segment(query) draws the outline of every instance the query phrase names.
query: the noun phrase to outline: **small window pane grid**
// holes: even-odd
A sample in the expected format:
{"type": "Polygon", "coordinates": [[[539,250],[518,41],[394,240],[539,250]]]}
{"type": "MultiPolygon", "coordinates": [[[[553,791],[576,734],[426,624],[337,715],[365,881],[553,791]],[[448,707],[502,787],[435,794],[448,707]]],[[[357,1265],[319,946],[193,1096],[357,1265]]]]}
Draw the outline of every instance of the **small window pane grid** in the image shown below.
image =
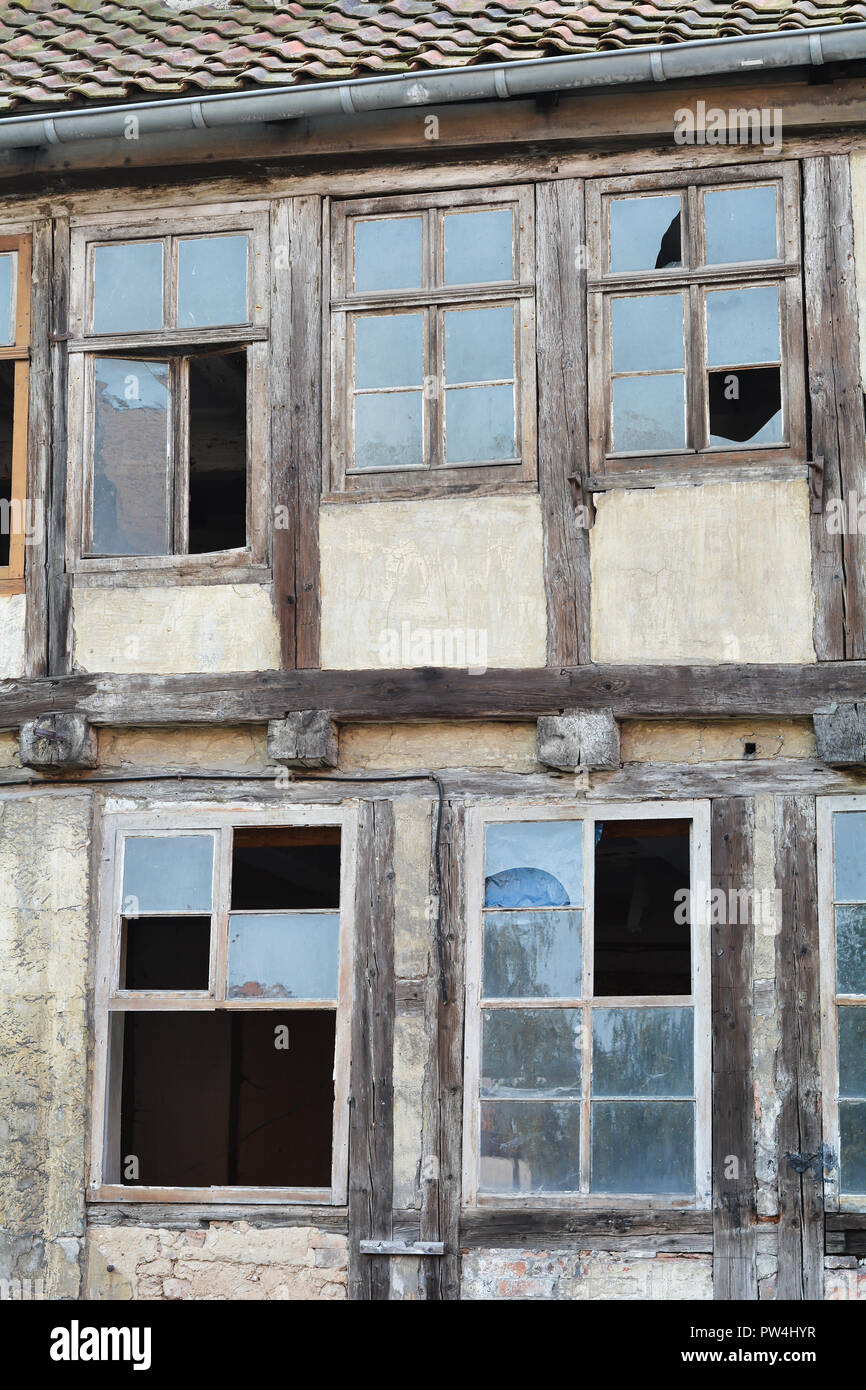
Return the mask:
{"type": "MultiPolygon", "coordinates": [[[[107,843],[115,846],[104,897],[97,998],[99,1051],[96,1083],[91,1191],[93,1199],[178,1200],[236,1200],[237,1189],[172,1189],[126,1184],[120,1173],[119,1091],[123,1066],[123,1018],[132,1014],[242,1012],[266,1013],[281,1022],[311,1014],[336,1018],[336,1044],[332,1182],[329,1189],[260,1189],[264,1199],[275,1190],[289,1200],[336,1202],[345,1201],[349,1014],[351,995],[351,909],[354,868],[354,819],[351,812],[306,808],[304,819],[282,817],[277,821],[239,815],[165,829],[146,818],[108,828],[107,843]],[[238,844],[261,828],[263,834],[282,832],[324,836],[337,845],[339,903],[333,907],[278,910],[242,906],[232,878],[242,872],[237,862],[238,844]]],[[[256,1190],[245,1188],[245,1199],[256,1200],[256,1190]]]]}
{"type": "Polygon", "coordinates": [[[822,1060],[824,1075],[824,1136],[836,1162],[824,1168],[825,1204],[828,1210],[866,1210],[866,797],[818,798],[819,923],[821,940],[822,1060]]]}
{"type": "MultiPolygon", "coordinates": [[[[641,1204],[699,1207],[709,1206],[709,966],[705,900],[693,892],[691,932],[692,993],[680,996],[595,996],[593,990],[594,853],[604,822],[661,818],[656,802],[650,807],[598,807],[582,818],[544,808],[474,813],[470,835],[468,927],[464,1190],[467,1203],[539,1206],[641,1204]]],[[[666,819],[691,818],[689,865],[692,885],[709,882],[709,818],[706,804],[681,803],[666,810],[666,819]]]]}
{"type": "Polygon", "coordinates": [[[700,171],[689,176],[601,180],[588,184],[591,468],[597,473],[719,462],[804,463],[805,425],[802,408],[802,351],[797,168],[778,165],[742,170],[700,171]]]}
{"type": "Polygon", "coordinates": [[[84,224],[74,230],[69,349],[70,447],[80,461],[80,488],[70,473],[68,562],[71,569],[167,568],[177,564],[265,565],[268,553],[263,479],[266,467],[266,385],[268,322],[266,214],[252,210],[242,221],[220,214],[186,219],[173,231],[156,235],[148,228],[84,224]],[[231,459],[223,448],[219,458],[197,428],[204,402],[210,418],[221,408],[231,430],[231,459]]]}
{"type": "Polygon", "coordinates": [[[489,193],[433,195],[335,204],[332,219],[331,348],[331,487],[334,491],[431,492],[456,484],[526,483],[534,477],[534,235],[532,190],[508,189],[489,193]]]}
{"type": "Polygon", "coordinates": [[[31,236],[23,234],[0,235],[0,473],[0,494],[10,505],[8,530],[0,536],[0,594],[24,593],[26,477],[29,387],[30,322],[31,236]]]}

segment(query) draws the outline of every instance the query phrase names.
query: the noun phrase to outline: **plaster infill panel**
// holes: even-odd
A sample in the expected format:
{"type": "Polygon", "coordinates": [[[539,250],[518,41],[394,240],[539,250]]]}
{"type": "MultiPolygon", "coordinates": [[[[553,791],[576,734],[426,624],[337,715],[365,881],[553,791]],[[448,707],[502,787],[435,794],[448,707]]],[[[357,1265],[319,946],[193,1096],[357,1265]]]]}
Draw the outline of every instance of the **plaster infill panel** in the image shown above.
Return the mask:
{"type": "Polygon", "coordinates": [[[544,589],[542,523],[538,497],[511,497],[334,504],[322,508],[320,520],[322,595],[322,667],[335,669],[390,667],[452,666],[473,669],[544,666],[546,658],[546,609],[544,589]]]}
{"type": "Polygon", "coordinates": [[[279,636],[268,587],[256,584],[109,589],[79,587],[74,594],[74,668],[85,671],[151,674],[256,671],[280,669],[279,636]]]}
{"type": "Polygon", "coordinates": [[[597,519],[591,532],[592,660],[611,663],[811,663],[816,661],[812,638],[813,610],[808,485],[804,479],[610,491],[597,497],[597,519]]]}
{"type": "Polygon", "coordinates": [[[14,595],[0,595],[0,679],[5,679],[22,677],[25,671],[25,597],[22,593],[14,595]]]}

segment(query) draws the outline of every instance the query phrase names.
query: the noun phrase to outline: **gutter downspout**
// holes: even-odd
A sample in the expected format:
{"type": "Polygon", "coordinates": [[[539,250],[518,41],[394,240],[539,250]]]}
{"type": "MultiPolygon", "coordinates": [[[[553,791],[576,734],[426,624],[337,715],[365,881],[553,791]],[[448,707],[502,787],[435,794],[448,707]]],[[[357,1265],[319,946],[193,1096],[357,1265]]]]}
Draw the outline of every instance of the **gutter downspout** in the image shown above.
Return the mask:
{"type": "Polygon", "coordinates": [[[238,94],[231,93],[124,103],[99,108],[0,118],[0,151],[72,143],[83,140],[124,138],[130,116],[136,116],[138,136],[336,115],[349,116],[386,109],[430,107],[447,103],[527,97],[542,93],[709,77],[752,70],[821,65],[866,58],[866,23],[781,31],[769,35],[700,40],[467,67],[452,71],[421,72],[320,83],[302,83],[238,94]]]}

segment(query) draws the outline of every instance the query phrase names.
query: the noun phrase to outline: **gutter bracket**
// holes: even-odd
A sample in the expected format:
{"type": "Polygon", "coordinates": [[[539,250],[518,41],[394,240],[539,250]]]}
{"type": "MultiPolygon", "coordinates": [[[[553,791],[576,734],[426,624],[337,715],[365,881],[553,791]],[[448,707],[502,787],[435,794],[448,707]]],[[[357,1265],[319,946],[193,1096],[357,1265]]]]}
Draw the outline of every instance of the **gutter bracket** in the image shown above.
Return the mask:
{"type": "Polygon", "coordinates": [[[821,35],[818,33],[813,33],[809,35],[809,43],[810,59],[813,65],[823,65],[825,61],[821,41],[821,35]]]}
{"type": "Polygon", "coordinates": [[[662,54],[656,51],[651,51],[650,56],[650,62],[653,80],[657,82],[663,82],[667,79],[664,70],[662,54]]]}

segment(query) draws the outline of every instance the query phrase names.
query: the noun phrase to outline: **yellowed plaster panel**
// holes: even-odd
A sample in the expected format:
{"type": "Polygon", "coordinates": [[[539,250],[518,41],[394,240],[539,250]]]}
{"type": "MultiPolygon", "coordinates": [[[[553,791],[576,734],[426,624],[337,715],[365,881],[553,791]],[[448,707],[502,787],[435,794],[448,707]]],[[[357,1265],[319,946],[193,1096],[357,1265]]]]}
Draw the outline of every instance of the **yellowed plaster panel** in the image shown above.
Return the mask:
{"type": "Polygon", "coordinates": [[[320,519],[322,594],[322,666],[330,668],[449,666],[476,668],[541,666],[546,662],[546,610],[543,579],[542,525],[538,498],[513,496],[324,506],[320,519]]]}
{"type": "Polygon", "coordinates": [[[708,662],[814,662],[808,487],[805,479],[611,491],[597,497],[598,514],[591,535],[592,605],[591,657],[597,662],[708,662]]]}
{"type": "Polygon", "coordinates": [[[669,721],[625,721],[620,725],[622,762],[682,762],[694,764],[744,759],[746,743],[754,744],[753,756],[758,760],[777,758],[811,758],[815,756],[814,732],[811,723],[806,721],[748,720],[732,720],[712,723],[669,721]]]}
{"type": "Polygon", "coordinates": [[[75,669],[87,671],[158,674],[245,671],[278,669],[280,664],[279,638],[268,587],[256,584],[233,585],[206,585],[132,589],[77,588],[74,595],[75,669]]]}
{"type": "Polygon", "coordinates": [[[424,722],[416,724],[363,724],[342,726],[340,733],[340,768],[346,771],[382,769],[390,771],[449,768],[457,767],[522,772],[538,770],[535,755],[536,723],[468,723],[424,722]]]}
{"type": "Polygon", "coordinates": [[[25,595],[0,595],[0,679],[20,677],[24,675],[25,663],[25,595]]]}
{"type": "MultiPolygon", "coordinates": [[[[159,768],[165,771],[196,769],[222,771],[265,771],[269,766],[266,747],[266,725],[221,728],[214,726],[197,726],[166,729],[155,727],[126,729],[102,728],[98,729],[99,766],[114,768],[159,768]]],[[[3,746],[0,739],[0,761],[3,746]]]]}
{"type": "Polygon", "coordinates": [[[861,376],[866,384],[866,151],[860,151],[850,155],[854,233],[855,267],[859,313],[860,332],[861,376]]]}

